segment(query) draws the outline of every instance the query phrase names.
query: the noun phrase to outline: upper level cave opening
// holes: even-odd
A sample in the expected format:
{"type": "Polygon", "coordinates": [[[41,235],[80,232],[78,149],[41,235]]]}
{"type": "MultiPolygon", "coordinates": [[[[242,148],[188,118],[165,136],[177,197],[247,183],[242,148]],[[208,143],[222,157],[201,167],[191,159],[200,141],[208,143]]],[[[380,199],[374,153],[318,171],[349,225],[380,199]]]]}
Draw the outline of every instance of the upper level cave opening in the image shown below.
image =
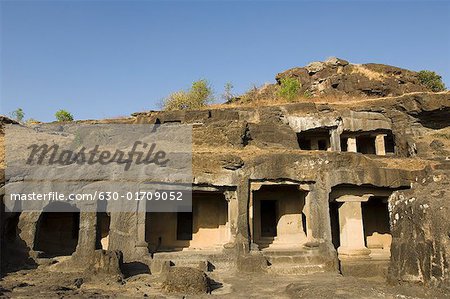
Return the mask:
{"type": "Polygon", "coordinates": [[[387,130],[376,130],[378,131],[360,132],[345,132],[340,136],[341,151],[354,152],[365,154],[390,155],[395,153],[395,141],[394,136],[391,131],[387,130]]]}
{"type": "Polygon", "coordinates": [[[330,130],[327,128],[316,128],[305,131],[299,132],[297,134],[297,139],[299,146],[300,150],[313,150],[330,151],[331,149],[330,134],[330,130]]]}

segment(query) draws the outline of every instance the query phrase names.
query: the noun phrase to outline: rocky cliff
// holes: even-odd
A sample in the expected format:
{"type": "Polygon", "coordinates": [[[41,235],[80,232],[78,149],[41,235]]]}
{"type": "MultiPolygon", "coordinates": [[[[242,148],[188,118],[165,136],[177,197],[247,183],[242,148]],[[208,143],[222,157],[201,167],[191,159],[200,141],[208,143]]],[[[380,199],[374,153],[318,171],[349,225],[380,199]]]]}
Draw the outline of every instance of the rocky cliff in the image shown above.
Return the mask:
{"type": "Polygon", "coordinates": [[[394,96],[398,96],[409,93],[418,92],[430,92],[435,91],[421,80],[418,72],[400,68],[393,66],[373,63],[359,64],[354,64],[342,59],[336,58],[330,58],[323,62],[313,62],[303,67],[297,67],[289,69],[276,75],[276,83],[272,84],[266,84],[261,87],[252,89],[245,94],[236,98],[234,102],[245,102],[258,100],[277,99],[277,91],[283,78],[296,78],[300,83],[301,87],[298,93],[298,98],[294,101],[307,101],[311,98],[325,98],[329,101],[347,101],[353,99],[389,97],[394,96]]]}

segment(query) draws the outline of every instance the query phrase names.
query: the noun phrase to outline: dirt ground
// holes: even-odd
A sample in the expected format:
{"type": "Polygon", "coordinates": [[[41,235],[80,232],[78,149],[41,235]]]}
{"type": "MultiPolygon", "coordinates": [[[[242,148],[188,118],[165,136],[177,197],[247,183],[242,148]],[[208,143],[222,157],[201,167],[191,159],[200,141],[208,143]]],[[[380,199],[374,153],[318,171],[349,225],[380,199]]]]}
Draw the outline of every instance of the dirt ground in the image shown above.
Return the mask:
{"type": "Polygon", "coordinates": [[[129,277],[124,280],[98,277],[90,278],[83,277],[82,273],[64,273],[51,271],[41,268],[31,270],[23,270],[9,274],[0,281],[0,298],[141,298],[145,297],[152,298],[280,298],[422,298],[450,298],[450,292],[414,285],[405,285],[397,286],[389,285],[381,279],[360,279],[329,273],[299,276],[277,276],[265,274],[221,273],[214,272],[207,275],[215,282],[211,294],[196,295],[172,294],[163,294],[160,289],[161,281],[149,274],[141,274],[129,277]]]}

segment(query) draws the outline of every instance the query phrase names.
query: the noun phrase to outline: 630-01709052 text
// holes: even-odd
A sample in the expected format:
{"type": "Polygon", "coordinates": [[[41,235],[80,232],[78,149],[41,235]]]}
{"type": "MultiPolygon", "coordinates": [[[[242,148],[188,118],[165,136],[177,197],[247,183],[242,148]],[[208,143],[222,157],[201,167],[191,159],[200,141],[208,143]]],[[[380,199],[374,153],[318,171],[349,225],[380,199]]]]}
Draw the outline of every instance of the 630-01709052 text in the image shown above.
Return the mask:
{"type": "Polygon", "coordinates": [[[127,192],[123,194],[119,192],[100,191],[96,191],[92,193],[71,193],[67,195],[63,193],[54,191],[56,192],[38,193],[34,192],[30,193],[13,193],[9,196],[11,200],[22,201],[63,201],[67,200],[71,201],[75,200],[78,201],[101,200],[109,201],[112,200],[143,200],[166,201],[182,201],[183,199],[184,192],[180,191],[143,191],[127,192]]]}

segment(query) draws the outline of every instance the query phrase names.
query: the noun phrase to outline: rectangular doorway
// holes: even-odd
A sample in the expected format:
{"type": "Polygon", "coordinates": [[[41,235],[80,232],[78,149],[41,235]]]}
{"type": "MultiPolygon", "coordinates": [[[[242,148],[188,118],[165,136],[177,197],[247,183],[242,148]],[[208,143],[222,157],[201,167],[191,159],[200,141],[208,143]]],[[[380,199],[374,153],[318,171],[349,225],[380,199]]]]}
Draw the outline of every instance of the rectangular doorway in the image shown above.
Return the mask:
{"type": "Polygon", "coordinates": [[[177,214],[177,240],[192,240],[193,234],[193,213],[191,212],[180,212],[178,213],[177,214]]]}
{"type": "Polygon", "coordinates": [[[260,200],[261,226],[261,237],[273,237],[277,236],[277,200],[260,200]]]}

